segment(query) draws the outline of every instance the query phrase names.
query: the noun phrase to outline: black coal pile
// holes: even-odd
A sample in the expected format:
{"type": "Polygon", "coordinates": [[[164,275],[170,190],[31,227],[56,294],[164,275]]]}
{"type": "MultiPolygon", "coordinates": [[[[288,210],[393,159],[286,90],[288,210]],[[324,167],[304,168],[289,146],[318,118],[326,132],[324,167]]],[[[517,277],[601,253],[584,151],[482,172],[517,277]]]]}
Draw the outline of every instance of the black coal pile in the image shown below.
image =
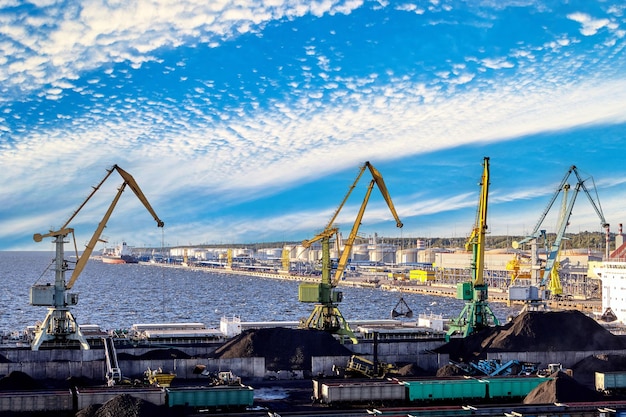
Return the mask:
{"type": "Polygon", "coordinates": [[[452,364],[446,364],[437,370],[436,375],[436,377],[443,377],[460,376],[464,376],[469,374],[459,367],[452,364]]]}
{"type": "Polygon", "coordinates": [[[141,355],[133,355],[128,353],[122,352],[118,354],[118,360],[133,360],[137,359],[154,360],[179,359],[188,359],[192,357],[184,352],[178,349],[168,348],[170,349],[159,349],[151,350],[141,355]]]}
{"type": "Polygon", "coordinates": [[[397,363],[397,375],[405,377],[431,376],[431,373],[427,372],[427,371],[420,367],[415,363],[397,363]]]}
{"type": "Polygon", "coordinates": [[[291,329],[279,327],[269,328],[247,330],[227,342],[212,353],[209,357],[216,358],[231,358],[264,357],[266,362],[266,368],[271,371],[286,370],[311,370],[311,357],[318,356],[349,356],[353,353],[343,345],[328,332],[310,329],[291,329]]]}
{"type": "Polygon", "coordinates": [[[606,354],[591,355],[572,366],[573,375],[576,380],[586,386],[595,389],[595,372],[611,372],[626,371],[626,355],[606,354]]]}
{"type": "Polygon", "coordinates": [[[15,390],[34,390],[42,388],[41,384],[27,374],[20,371],[13,371],[6,376],[1,378],[0,379],[0,391],[15,390]]]}
{"type": "Polygon", "coordinates": [[[539,385],[528,394],[523,401],[524,404],[547,404],[559,402],[592,402],[601,400],[603,398],[602,394],[586,387],[575,380],[563,372],[558,372],[550,376],[547,381],[539,385]]]}
{"type": "Polygon", "coordinates": [[[110,400],[101,405],[91,405],[79,411],[75,417],[165,417],[169,415],[166,408],[162,407],[127,394],[122,394],[114,397],[110,400]]]}
{"type": "Polygon", "coordinates": [[[524,312],[505,325],[487,329],[462,339],[453,339],[447,344],[436,350],[441,353],[449,353],[451,358],[456,360],[465,361],[484,357],[486,352],[511,351],[584,351],[621,349],[625,347],[621,338],[611,333],[594,320],[579,311],[572,310],[555,312],[524,312]]]}

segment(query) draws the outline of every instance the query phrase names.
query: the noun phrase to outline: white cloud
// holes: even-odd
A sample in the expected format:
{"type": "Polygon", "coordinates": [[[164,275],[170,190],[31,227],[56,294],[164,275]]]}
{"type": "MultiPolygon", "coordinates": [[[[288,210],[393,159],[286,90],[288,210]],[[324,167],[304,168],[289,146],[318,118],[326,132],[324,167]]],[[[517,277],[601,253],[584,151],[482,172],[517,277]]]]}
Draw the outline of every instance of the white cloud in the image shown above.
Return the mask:
{"type": "Polygon", "coordinates": [[[75,4],[40,3],[35,5],[43,10],[42,17],[25,20],[18,16],[5,15],[0,30],[9,40],[0,45],[0,53],[14,58],[10,65],[0,67],[0,81],[23,90],[36,89],[46,83],[52,83],[74,78],[74,74],[79,71],[87,71],[109,62],[130,61],[134,68],[139,68],[144,62],[156,59],[149,55],[157,49],[164,47],[176,47],[186,38],[200,39],[205,43],[214,43],[258,29],[269,21],[286,17],[295,17],[310,13],[318,16],[336,12],[346,14],[362,6],[362,1],[325,0],[312,2],[301,0],[286,2],[280,1],[249,3],[244,6],[231,2],[188,0],[173,2],[164,0],[160,1],[136,0],[125,2],[110,2],[99,0],[93,0],[75,4]],[[45,74],[38,69],[45,64],[47,68],[45,74]]]}
{"type": "Polygon", "coordinates": [[[587,36],[592,36],[596,34],[601,29],[610,25],[610,20],[605,18],[601,19],[594,19],[589,14],[577,12],[566,15],[571,20],[581,23],[582,27],[580,31],[582,35],[587,36]]]}

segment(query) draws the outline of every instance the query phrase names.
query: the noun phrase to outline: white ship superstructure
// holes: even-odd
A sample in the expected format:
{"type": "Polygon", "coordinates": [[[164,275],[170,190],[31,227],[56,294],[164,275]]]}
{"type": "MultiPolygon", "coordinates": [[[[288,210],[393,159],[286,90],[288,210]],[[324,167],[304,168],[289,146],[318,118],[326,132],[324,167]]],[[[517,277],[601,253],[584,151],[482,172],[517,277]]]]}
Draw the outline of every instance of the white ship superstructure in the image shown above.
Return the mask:
{"type": "Polygon", "coordinates": [[[600,277],[602,284],[602,310],[605,316],[613,314],[619,322],[626,324],[626,245],[622,231],[622,224],[620,224],[618,233],[615,240],[616,248],[603,262],[590,262],[589,267],[589,277],[600,277]]]}
{"type": "Polygon", "coordinates": [[[626,325],[626,261],[609,261],[611,260],[600,263],[593,267],[593,272],[602,280],[602,311],[609,315],[612,310],[618,320],[626,325]]]}

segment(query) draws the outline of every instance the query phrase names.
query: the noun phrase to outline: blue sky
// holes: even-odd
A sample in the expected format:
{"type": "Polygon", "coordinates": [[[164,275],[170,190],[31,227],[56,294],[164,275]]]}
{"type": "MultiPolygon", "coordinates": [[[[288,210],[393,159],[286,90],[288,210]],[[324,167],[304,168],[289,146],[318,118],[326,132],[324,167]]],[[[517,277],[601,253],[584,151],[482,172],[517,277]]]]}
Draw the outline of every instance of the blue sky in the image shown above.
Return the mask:
{"type": "MultiPolygon", "coordinates": [[[[524,234],[530,232],[570,165],[593,178],[604,214],[613,232],[625,218],[626,174],[623,157],[626,135],[626,7],[622,1],[368,1],[364,0],[168,1],[7,1],[0,8],[0,202],[0,250],[52,250],[52,243],[34,243],[32,235],[61,227],[115,163],[133,175],[166,227],[163,233],[131,192],[125,191],[103,235],[112,243],[124,241],[133,246],[302,240],[313,236],[325,226],[364,162],[369,160],[382,174],[405,228],[398,230],[378,191],[371,198],[360,231],[390,237],[467,237],[474,223],[483,157],[490,157],[491,177],[488,222],[492,234],[524,234]]],[[[122,181],[115,173],[72,223],[79,247],[88,241],[122,181]]],[[[573,232],[602,230],[599,219],[584,196],[579,196],[568,229],[573,232]]],[[[339,218],[338,226],[347,235],[370,178],[363,177],[339,218]]],[[[546,230],[556,229],[546,220],[546,230]]]]}

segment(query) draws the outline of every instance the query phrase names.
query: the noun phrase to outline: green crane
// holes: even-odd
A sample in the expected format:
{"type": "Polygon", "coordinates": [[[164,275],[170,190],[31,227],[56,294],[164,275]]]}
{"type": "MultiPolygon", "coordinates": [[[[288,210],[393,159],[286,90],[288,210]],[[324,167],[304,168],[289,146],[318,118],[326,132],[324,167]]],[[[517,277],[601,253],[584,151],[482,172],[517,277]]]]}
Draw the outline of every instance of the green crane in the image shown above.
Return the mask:
{"type": "Polygon", "coordinates": [[[492,325],[499,325],[499,321],[488,304],[488,286],[484,279],[485,237],[487,229],[487,214],[489,179],[489,158],[485,156],[483,164],[483,172],[480,184],[481,188],[478,208],[474,227],[470,236],[466,243],[466,250],[472,251],[471,274],[472,281],[458,284],[457,289],[457,299],[466,300],[465,306],[459,316],[451,321],[445,338],[449,340],[451,335],[459,333],[464,337],[477,332],[492,325]]]}

